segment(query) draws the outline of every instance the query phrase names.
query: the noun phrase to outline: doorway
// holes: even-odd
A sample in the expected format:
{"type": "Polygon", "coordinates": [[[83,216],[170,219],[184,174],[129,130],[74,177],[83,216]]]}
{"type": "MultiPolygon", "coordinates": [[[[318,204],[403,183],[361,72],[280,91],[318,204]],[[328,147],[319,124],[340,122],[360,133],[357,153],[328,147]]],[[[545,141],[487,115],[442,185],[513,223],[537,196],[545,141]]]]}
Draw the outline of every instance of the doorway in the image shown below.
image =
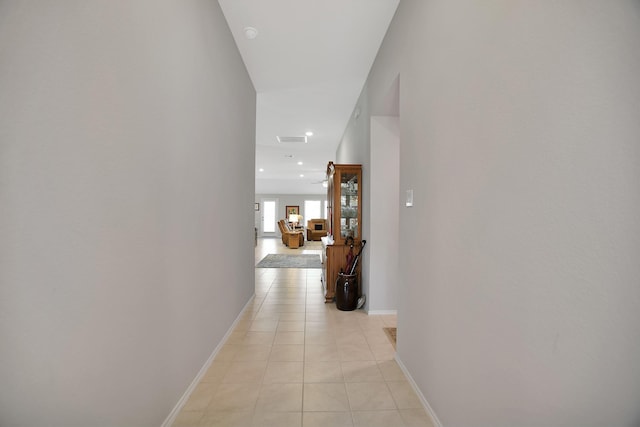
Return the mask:
{"type": "Polygon", "coordinates": [[[276,230],[276,220],[278,217],[278,199],[261,199],[262,210],[261,219],[261,236],[271,237],[275,236],[276,230]]]}

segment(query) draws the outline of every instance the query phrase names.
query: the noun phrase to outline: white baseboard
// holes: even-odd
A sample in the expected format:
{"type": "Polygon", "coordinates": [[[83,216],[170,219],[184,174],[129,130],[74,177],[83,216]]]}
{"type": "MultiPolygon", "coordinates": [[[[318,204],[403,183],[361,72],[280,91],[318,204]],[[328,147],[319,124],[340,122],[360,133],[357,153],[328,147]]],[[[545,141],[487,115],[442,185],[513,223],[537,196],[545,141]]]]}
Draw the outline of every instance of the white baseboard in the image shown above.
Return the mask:
{"type": "Polygon", "coordinates": [[[209,357],[187,389],[168,416],[162,424],[161,427],[171,427],[177,416],[198,384],[209,368],[215,357],[226,342],[248,307],[250,303],[255,299],[255,293],[247,302],[230,327],[218,345],[209,357]]]}
{"type": "Polygon", "coordinates": [[[368,310],[367,313],[369,315],[397,315],[397,310],[368,310]]]}
{"type": "Polygon", "coordinates": [[[425,410],[429,416],[434,427],[443,427],[441,423],[433,410],[417,385],[397,354],[396,355],[395,359],[401,369],[407,378],[412,387],[419,398],[425,410]]]}

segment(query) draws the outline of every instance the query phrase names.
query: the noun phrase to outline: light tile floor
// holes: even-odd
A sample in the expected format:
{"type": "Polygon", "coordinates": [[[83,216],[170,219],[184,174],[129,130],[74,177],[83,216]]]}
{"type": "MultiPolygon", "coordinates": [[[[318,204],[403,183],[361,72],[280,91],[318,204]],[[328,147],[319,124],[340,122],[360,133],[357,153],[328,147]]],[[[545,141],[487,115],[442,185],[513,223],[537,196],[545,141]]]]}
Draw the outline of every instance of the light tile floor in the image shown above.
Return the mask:
{"type": "MultiPolygon", "coordinates": [[[[320,279],[321,269],[256,269],[256,297],[244,313],[225,344],[175,420],[173,427],[215,426],[234,427],[335,427],[357,426],[368,427],[433,427],[419,400],[394,359],[395,352],[382,328],[396,325],[396,316],[368,316],[361,310],[342,312],[336,309],[335,304],[325,304],[320,279]]],[[[256,262],[269,253],[320,253],[320,242],[305,242],[304,248],[288,249],[277,239],[260,239],[256,252],[256,262]]]]}

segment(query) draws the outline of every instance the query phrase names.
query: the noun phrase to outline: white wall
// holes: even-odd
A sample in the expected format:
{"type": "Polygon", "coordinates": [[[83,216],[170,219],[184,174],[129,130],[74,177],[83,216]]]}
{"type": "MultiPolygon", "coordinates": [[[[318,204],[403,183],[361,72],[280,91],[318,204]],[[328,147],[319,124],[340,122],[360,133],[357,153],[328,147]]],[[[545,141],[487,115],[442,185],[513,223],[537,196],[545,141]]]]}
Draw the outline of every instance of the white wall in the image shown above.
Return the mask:
{"type": "MultiPolygon", "coordinates": [[[[398,355],[444,426],[631,426],[640,423],[640,283],[640,190],[640,120],[640,2],[630,0],[542,2],[402,1],[368,79],[363,96],[374,116],[394,79],[400,72],[400,190],[414,189],[414,208],[400,210],[400,269],[403,275],[398,300],[398,355]]],[[[369,139],[366,129],[359,133],[346,132],[345,143],[361,148],[369,139]]]]}
{"type": "Polygon", "coordinates": [[[255,92],[217,2],[191,0],[118,2],[96,0],[90,3],[74,2],[0,1],[0,362],[0,426],[158,426],[165,419],[251,296],[254,288],[252,210],[254,171],[255,92]]]}
{"type": "MultiPolygon", "coordinates": [[[[360,208],[362,209],[362,239],[370,241],[370,221],[371,209],[370,194],[371,190],[370,167],[370,146],[369,142],[370,126],[370,114],[366,88],[359,98],[354,112],[336,152],[336,164],[362,164],[362,181],[359,185],[362,196],[360,208]]],[[[369,296],[370,260],[370,250],[366,246],[362,253],[360,284],[360,293],[369,296]]],[[[368,297],[364,309],[369,310],[368,297]]]]}
{"type": "Polygon", "coordinates": [[[399,135],[393,135],[397,130],[399,80],[397,71],[380,78],[374,74],[370,75],[357,102],[336,153],[337,164],[362,164],[362,236],[368,242],[362,254],[360,292],[366,295],[365,310],[375,313],[392,312],[398,308],[394,297],[398,288],[387,279],[397,275],[397,269],[398,227],[396,219],[398,215],[397,194],[391,194],[391,188],[397,185],[399,164],[397,164],[397,147],[399,135]],[[379,226],[387,221],[396,221],[383,230],[379,226]],[[391,156],[385,167],[381,168],[381,164],[386,162],[385,155],[391,156]],[[379,265],[380,256],[389,261],[379,265]],[[380,171],[374,176],[372,171],[375,166],[380,171]],[[372,129],[379,133],[374,136],[372,129]],[[371,118],[377,116],[377,121],[371,118]]]}
{"type": "Polygon", "coordinates": [[[391,312],[397,310],[397,297],[399,277],[399,212],[400,147],[399,134],[399,122],[398,117],[387,117],[378,116],[371,117],[370,146],[370,168],[375,172],[370,174],[370,229],[366,249],[369,253],[369,259],[366,267],[369,271],[368,283],[367,306],[369,314],[391,312]]]}

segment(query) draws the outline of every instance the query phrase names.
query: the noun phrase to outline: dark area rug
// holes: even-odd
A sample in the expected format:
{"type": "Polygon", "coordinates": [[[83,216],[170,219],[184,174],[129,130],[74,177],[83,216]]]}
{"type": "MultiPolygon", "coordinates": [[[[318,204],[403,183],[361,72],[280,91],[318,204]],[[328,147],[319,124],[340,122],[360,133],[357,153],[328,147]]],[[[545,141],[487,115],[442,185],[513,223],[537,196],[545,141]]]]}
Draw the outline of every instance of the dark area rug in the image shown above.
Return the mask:
{"type": "Polygon", "coordinates": [[[321,268],[320,256],[316,254],[291,255],[287,254],[268,254],[255,266],[258,268],[321,268]]]}

